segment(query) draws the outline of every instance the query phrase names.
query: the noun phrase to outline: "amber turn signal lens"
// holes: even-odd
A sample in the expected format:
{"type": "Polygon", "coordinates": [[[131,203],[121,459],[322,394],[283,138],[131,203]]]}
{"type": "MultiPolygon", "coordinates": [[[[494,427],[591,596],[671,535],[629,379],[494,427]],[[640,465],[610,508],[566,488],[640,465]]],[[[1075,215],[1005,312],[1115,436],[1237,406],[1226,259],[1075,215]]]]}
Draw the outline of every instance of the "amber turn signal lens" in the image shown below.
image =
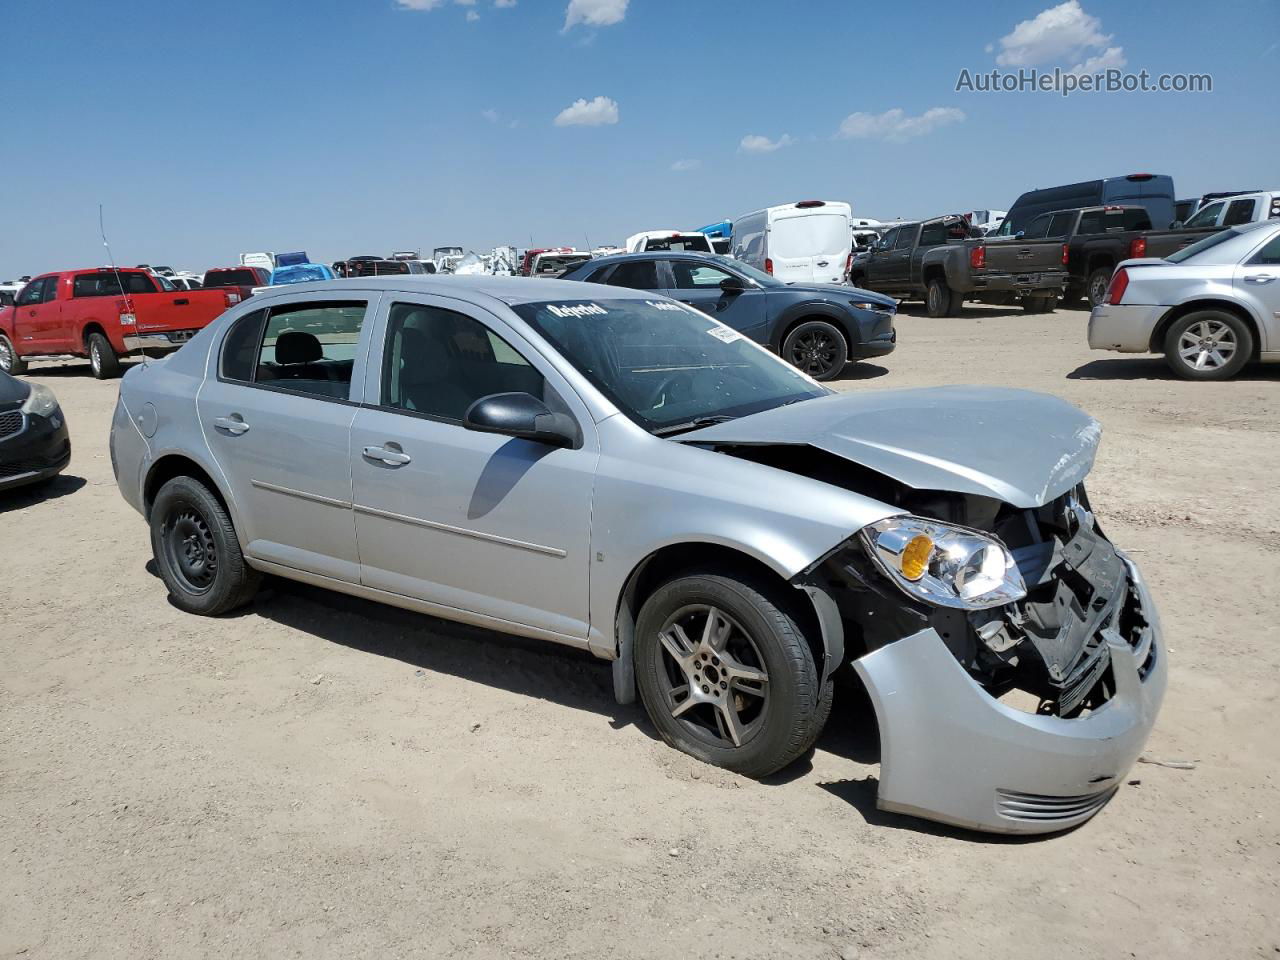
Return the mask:
{"type": "Polygon", "coordinates": [[[901,556],[901,574],[910,581],[918,581],[928,569],[929,560],[934,548],[933,542],[929,537],[922,535],[917,535],[909,541],[901,556]]]}

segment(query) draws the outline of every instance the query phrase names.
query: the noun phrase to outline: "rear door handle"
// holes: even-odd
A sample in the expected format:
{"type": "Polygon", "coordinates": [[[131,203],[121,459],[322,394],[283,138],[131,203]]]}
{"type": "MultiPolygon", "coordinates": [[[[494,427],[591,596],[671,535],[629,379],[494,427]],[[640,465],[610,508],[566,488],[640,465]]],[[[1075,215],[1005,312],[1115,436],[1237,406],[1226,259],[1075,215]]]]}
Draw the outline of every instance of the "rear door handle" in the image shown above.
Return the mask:
{"type": "Polygon", "coordinates": [[[399,466],[411,463],[412,457],[400,450],[385,446],[365,446],[362,453],[365,458],[393,466],[399,466]]]}
{"type": "Polygon", "coordinates": [[[227,417],[219,417],[214,420],[215,427],[237,436],[246,433],[250,428],[238,414],[227,417]]]}
{"type": "Polygon", "coordinates": [[[188,298],[175,298],[173,302],[176,305],[188,305],[190,301],[188,298]]]}
{"type": "Polygon", "coordinates": [[[1246,276],[1243,278],[1245,282],[1260,284],[1266,284],[1276,279],[1275,275],[1270,275],[1261,274],[1257,275],[1246,276]]]}

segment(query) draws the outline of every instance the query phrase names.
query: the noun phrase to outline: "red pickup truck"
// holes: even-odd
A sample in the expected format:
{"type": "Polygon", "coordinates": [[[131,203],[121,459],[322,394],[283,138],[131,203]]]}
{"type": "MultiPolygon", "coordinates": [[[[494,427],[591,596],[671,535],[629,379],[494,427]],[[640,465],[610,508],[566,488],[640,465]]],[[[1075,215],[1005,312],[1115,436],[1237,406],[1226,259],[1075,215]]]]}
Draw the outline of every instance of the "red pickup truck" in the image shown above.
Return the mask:
{"type": "Polygon", "coordinates": [[[106,267],[50,273],[34,278],[18,294],[12,306],[0,309],[0,370],[13,374],[23,372],[31,359],[75,356],[88,358],[95,377],[105,379],[119,375],[121,356],[142,348],[148,355],[175,350],[229,307],[242,300],[239,290],[208,290],[164,291],[147,271],[106,267]]]}

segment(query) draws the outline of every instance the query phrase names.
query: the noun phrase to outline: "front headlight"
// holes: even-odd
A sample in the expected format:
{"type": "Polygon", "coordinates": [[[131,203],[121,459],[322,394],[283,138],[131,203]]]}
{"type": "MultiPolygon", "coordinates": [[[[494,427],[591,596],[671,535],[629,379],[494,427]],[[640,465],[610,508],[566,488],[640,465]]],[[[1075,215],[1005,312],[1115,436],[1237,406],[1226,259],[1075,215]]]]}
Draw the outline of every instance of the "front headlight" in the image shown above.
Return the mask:
{"type": "Polygon", "coordinates": [[[859,309],[875,312],[891,314],[895,312],[895,308],[879,302],[860,301],[856,300],[850,300],[849,302],[852,307],[859,309]]]}
{"type": "Polygon", "coordinates": [[[48,417],[58,409],[58,402],[55,395],[51,389],[41,384],[35,383],[30,383],[30,392],[21,409],[24,414],[48,417]]]}
{"type": "Polygon", "coordinates": [[[1021,598],[1026,594],[1025,584],[1008,549],[994,537],[961,527],[919,517],[899,516],[876,522],[862,529],[861,534],[867,550],[883,572],[911,597],[940,606],[976,610],[999,606],[1021,598]]]}

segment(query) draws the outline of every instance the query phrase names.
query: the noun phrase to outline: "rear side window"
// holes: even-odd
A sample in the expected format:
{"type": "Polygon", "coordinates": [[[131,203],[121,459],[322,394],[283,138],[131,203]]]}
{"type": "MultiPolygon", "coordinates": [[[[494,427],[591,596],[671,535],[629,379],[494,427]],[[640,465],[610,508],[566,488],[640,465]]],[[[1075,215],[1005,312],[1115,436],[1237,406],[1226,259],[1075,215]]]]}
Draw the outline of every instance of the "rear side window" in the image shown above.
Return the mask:
{"type": "Polygon", "coordinates": [[[468,407],[481,397],[503,392],[523,392],[549,401],[545,379],[519,352],[478,321],[461,313],[418,304],[396,303],[390,310],[382,384],[382,406],[460,423],[468,407]]]}
{"type": "Polygon", "coordinates": [[[610,285],[642,290],[655,290],[659,288],[659,284],[656,261],[650,260],[623,262],[617,266],[607,282],[610,285]]]}
{"type": "Polygon", "coordinates": [[[611,266],[607,265],[598,268],[593,271],[585,278],[585,282],[592,282],[597,283],[602,282],[605,273],[607,273],[611,266]]]}
{"type": "Polygon", "coordinates": [[[74,277],[72,293],[73,298],[108,296],[121,296],[121,280],[126,293],[146,293],[155,292],[155,287],[149,277],[143,273],[129,272],[102,271],[95,273],[81,274],[74,277]]]}
{"type": "Polygon", "coordinates": [[[1074,214],[1070,212],[1065,212],[1053,215],[1049,222],[1046,236],[1053,237],[1061,237],[1066,236],[1069,232],[1074,214]]]}
{"type": "Polygon", "coordinates": [[[1254,264],[1264,265],[1280,265],[1280,234],[1277,234],[1273,239],[1266,244],[1250,262],[1254,264]]]}
{"type": "Polygon", "coordinates": [[[1032,220],[1024,232],[1024,237],[1028,239],[1038,239],[1048,236],[1051,218],[1047,215],[1042,215],[1032,220]]]}
{"type": "Polygon", "coordinates": [[[255,383],[286,391],[338,399],[347,399],[362,326],[367,307],[364,301],[333,301],[329,302],[309,302],[272,308],[268,314],[264,332],[257,351],[254,378],[255,383]]]}
{"type": "Polygon", "coordinates": [[[251,382],[257,364],[262,337],[262,326],[266,316],[266,310],[258,310],[243,316],[234,323],[223,341],[220,369],[220,376],[224,379],[245,382],[251,382]]]}
{"type": "Polygon", "coordinates": [[[935,221],[926,224],[922,227],[918,247],[924,247],[938,245],[946,242],[948,235],[946,221],[935,221]]]}
{"type": "Polygon", "coordinates": [[[1233,201],[1229,203],[1223,222],[1223,226],[1234,226],[1252,222],[1255,217],[1256,199],[1243,199],[1233,201]]]}

